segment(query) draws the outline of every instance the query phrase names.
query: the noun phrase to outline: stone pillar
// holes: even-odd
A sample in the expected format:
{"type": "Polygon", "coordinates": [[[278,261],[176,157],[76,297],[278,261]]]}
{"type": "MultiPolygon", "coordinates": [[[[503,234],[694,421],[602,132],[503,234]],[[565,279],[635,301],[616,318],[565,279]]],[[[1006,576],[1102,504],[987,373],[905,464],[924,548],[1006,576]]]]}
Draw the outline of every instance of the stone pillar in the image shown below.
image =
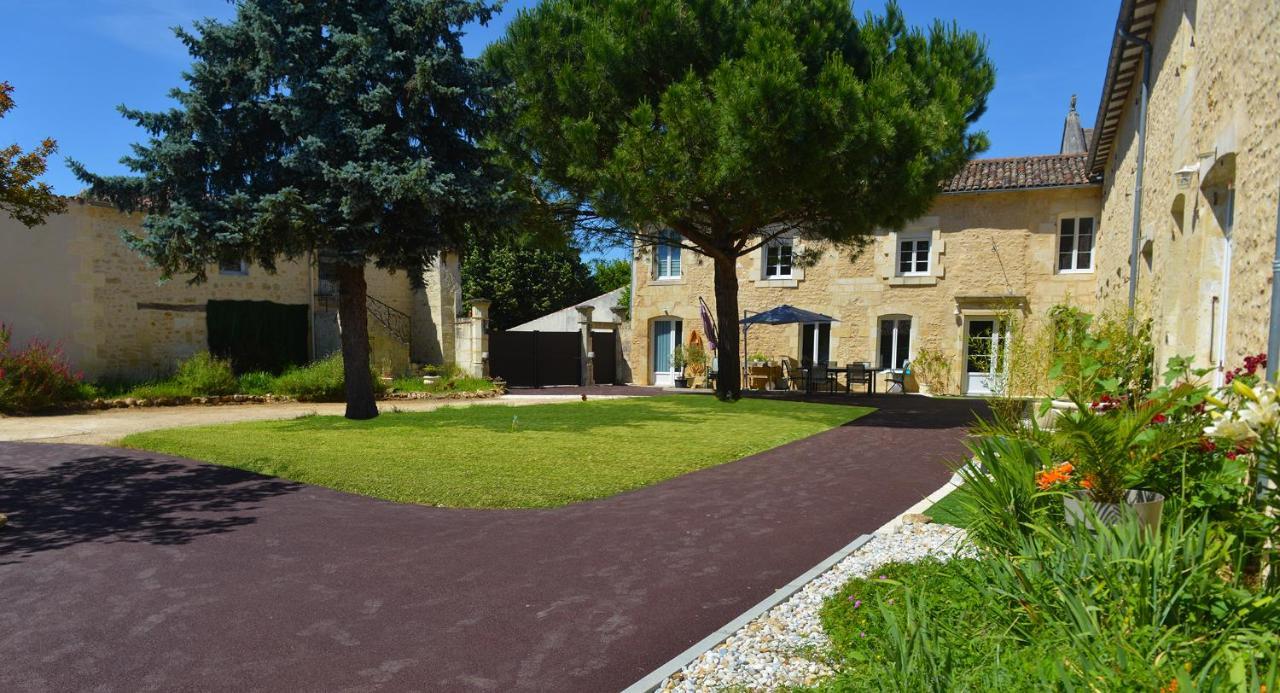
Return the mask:
{"type": "Polygon", "coordinates": [[[627,353],[625,339],[630,339],[630,334],[624,334],[623,326],[627,323],[628,306],[614,306],[610,309],[614,317],[615,351],[615,367],[614,382],[624,384],[629,381],[628,365],[625,358],[627,353]]]}
{"type": "Polygon", "coordinates": [[[471,299],[470,304],[469,326],[470,338],[470,346],[467,369],[474,377],[489,377],[489,362],[488,315],[491,303],[488,299],[471,299]]]}
{"type": "Polygon", "coordinates": [[[592,341],[592,314],[595,308],[590,305],[576,306],[580,331],[580,353],[582,353],[580,382],[584,385],[594,385],[594,355],[592,341]]]}

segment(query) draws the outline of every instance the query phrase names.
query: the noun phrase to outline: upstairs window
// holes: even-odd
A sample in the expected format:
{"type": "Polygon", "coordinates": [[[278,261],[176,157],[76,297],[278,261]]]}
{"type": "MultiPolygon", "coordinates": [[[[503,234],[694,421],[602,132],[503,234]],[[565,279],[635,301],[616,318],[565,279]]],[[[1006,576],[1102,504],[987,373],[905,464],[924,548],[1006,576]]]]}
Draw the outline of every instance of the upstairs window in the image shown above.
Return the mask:
{"type": "Polygon", "coordinates": [[[660,239],[656,247],[655,258],[656,265],[655,270],[656,278],[660,280],[667,279],[678,279],[681,275],[681,236],[675,232],[670,230],[664,230],[660,235],[660,239]]]}
{"type": "Polygon", "coordinates": [[[236,257],[224,257],[219,262],[219,274],[233,276],[247,276],[249,272],[249,267],[247,259],[236,257]]]}
{"type": "Polygon", "coordinates": [[[792,278],[793,258],[793,240],[788,238],[778,238],[767,244],[765,248],[765,258],[764,279],[787,279],[792,278]]]}
{"type": "Polygon", "coordinates": [[[1058,260],[1058,272],[1084,272],[1092,270],[1092,252],[1094,244],[1094,219],[1089,216],[1079,218],[1063,218],[1060,223],[1060,230],[1058,260]]]}
{"type": "Polygon", "coordinates": [[[898,275],[903,276],[924,276],[930,274],[930,254],[931,234],[926,233],[922,234],[899,234],[897,259],[898,263],[898,275]]]}

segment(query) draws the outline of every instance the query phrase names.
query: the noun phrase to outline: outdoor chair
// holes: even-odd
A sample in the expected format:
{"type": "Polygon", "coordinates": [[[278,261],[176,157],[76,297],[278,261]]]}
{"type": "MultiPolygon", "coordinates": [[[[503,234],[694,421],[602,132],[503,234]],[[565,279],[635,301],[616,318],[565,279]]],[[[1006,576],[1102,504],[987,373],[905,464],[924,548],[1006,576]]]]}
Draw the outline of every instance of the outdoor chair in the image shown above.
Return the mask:
{"type": "Polygon", "coordinates": [[[900,369],[893,369],[889,371],[889,383],[888,392],[893,392],[895,387],[898,393],[905,393],[905,381],[907,376],[910,375],[910,367],[909,362],[904,362],[900,369]]]}
{"type": "Polygon", "coordinates": [[[783,375],[779,383],[779,389],[788,390],[797,390],[801,388],[804,382],[800,365],[796,360],[790,357],[783,356],[779,358],[782,368],[783,375]]]}
{"type": "Polygon", "coordinates": [[[873,387],[873,373],[868,367],[866,363],[858,362],[847,364],[846,371],[846,392],[851,392],[852,385],[856,383],[864,387],[865,392],[870,393],[873,387]]]}
{"type": "Polygon", "coordinates": [[[816,364],[807,369],[808,376],[806,392],[812,393],[820,386],[825,386],[828,392],[834,392],[835,381],[833,372],[829,371],[825,365],[821,364],[816,364]]]}

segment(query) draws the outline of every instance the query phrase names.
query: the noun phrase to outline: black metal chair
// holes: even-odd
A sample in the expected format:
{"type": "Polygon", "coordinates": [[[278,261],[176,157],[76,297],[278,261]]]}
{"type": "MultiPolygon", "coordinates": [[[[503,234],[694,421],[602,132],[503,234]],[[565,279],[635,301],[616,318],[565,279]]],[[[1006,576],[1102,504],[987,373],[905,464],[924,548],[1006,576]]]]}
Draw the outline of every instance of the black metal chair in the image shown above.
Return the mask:
{"type": "Polygon", "coordinates": [[[846,393],[850,393],[852,385],[856,383],[863,386],[866,393],[871,394],[874,390],[873,379],[873,373],[865,362],[857,362],[855,363],[847,364],[845,372],[846,374],[846,393]]]}

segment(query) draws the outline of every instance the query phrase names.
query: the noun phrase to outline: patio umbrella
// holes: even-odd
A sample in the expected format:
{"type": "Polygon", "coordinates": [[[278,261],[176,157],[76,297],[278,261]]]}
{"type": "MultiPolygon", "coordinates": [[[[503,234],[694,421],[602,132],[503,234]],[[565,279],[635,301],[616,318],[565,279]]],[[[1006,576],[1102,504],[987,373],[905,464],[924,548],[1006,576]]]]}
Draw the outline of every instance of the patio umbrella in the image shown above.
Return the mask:
{"type": "Polygon", "coordinates": [[[699,296],[701,318],[706,336],[709,350],[717,351],[718,336],[707,305],[703,299],[699,296]]]}
{"type": "MultiPolygon", "coordinates": [[[[747,331],[750,326],[759,324],[774,325],[802,323],[824,323],[828,324],[839,321],[833,317],[785,304],[766,311],[748,316],[744,314],[744,318],[740,321],[743,326],[743,351],[747,353],[747,331]]],[[[746,359],[742,359],[743,379],[746,379],[746,359]]]]}

